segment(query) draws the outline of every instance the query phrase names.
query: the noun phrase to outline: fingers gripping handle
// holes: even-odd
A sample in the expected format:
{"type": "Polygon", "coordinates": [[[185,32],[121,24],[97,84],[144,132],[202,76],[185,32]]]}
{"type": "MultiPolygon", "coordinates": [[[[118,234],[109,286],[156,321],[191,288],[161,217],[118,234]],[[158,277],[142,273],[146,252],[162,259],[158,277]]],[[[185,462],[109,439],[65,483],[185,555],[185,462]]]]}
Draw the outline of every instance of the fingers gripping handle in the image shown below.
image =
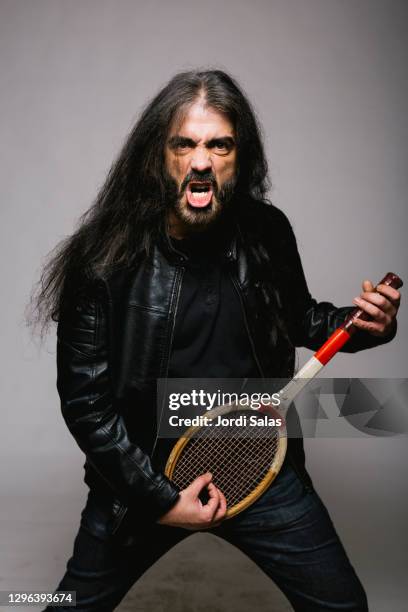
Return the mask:
{"type": "MultiPolygon", "coordinates": [[[[356,331],[356,327],[354,327],[353,323],[356,319],[365,320],[369,320],[370,316],[361,309],[356,307],[348,316],[342,325],[340,329],[346,330],[350,336],[356,331]]],[[[379,282],[375,289],[377,291],[378,285],[387,285],[395,289],[399,289],[404,284],[400,277],[395,274],[389,271],[384,278],[379,282]]]]}
{"type": "MultiPolygon", "coordinates": [[[[314,356],[321,364],[326,365],[331,358],[344,346],[355,332],[357,328],[353,324],[356,319],[364,320],[368,320],[371,318],[361,309],[357,307],[352,310],[343,323],[330,337],[320,349],[316,352],[314,356]]],[[[403,284],[402,280],[394,273],[389,272],[380,282],[377,286],[383,284],[399,289],[403,284]]]]}

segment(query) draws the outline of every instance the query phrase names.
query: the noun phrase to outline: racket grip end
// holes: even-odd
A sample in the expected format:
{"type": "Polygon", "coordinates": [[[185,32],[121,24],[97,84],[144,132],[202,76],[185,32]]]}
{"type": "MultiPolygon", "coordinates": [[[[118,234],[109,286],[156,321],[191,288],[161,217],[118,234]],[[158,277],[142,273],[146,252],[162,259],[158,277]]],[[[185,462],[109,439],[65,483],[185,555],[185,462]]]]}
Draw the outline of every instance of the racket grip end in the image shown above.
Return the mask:
{"type": "Polygon", "coordinates": [[[377,284],[384,284],[392,287],[396,289],[398,289],[402,287],[403,286],[403,282],[401,278],[396,274],[391,272],[388,272],[382,280],[377,284]]]}

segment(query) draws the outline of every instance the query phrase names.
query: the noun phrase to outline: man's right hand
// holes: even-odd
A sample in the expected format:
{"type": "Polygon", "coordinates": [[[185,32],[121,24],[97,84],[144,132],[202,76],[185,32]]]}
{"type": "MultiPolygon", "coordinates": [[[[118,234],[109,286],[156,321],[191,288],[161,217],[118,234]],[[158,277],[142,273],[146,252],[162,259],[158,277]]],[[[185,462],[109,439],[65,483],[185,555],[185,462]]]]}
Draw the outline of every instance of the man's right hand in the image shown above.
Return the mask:
{"type": "Polygon", "coordinates": [[[175,527],[179,527],[193,531],[198,530],[209,529],[217,526],[225,516],[227,508],[227,503],[224,495],[212,482],[212,476],[209,472],[198,477],[185,489],[180,492],[180,497],[174,506],[158,520],[159,524],[175,527]],[[199,498],[199,494],[206,487],[209,498],[207,503],[203,504],[199,498]]]}

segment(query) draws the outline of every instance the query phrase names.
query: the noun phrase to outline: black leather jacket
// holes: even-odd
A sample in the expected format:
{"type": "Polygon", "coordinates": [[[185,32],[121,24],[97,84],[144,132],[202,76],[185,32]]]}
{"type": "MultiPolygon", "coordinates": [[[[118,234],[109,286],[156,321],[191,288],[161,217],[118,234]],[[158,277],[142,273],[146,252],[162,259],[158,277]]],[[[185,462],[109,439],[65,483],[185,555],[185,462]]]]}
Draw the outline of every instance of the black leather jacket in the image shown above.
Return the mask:
{"type": "MultiPolygon", "coordinates": [[[[100,499],[104,499],[106,511],[100,528],[112,532],[117,530],[125,514],[135,514],[151,521],[163,514],[174,504],[178,496],[178,490],[153,463],[150,457],[156,438],[156,415],[155,394],[157,377],[166,377],[174,327],[186,256],[174,250],[168,242],[154,247],[150,255],[142,258],[134,265],[89,282],[83,290],[83,279],[71,278],[67,283],[57,331],[57,386],[61,401],[62,414],[71,433],[86,456],[85,481],[100,499]]],[[[293,344],[316,350],[344,319],[350,308],[337,308],[327,302],[316,303],[308,291],[291,226],[284,215],[276,207],[262,205],[257,213],[259,232],[273,244],[274,257],[283,257],[289,275],[285,284],[277,289],[293,344]]],[[[241,299],[247,329],[254,355],[263,376],[275,377],[270,358],[272,348],[265,341],[265,322],[260,317],[256,302],[256,291],[249,271],[247,258],[238,228],[225,253],[234,283],[241,299]]],[[[303,444],[301,439],[289,439],[288,457],[307,487],[312,485],[304,466],[303,444]]],[[[363,332],[356,335],[344,349],[351,352],[385,342],[363,332]]]]}

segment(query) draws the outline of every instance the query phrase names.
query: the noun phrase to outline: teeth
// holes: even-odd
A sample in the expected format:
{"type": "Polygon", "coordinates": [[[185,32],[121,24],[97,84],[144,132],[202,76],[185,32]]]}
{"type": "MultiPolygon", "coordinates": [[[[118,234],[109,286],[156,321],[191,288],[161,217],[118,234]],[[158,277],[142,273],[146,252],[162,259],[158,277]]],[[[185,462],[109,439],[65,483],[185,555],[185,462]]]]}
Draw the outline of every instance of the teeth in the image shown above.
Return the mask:
{"type": "Polygon", "coordinates": [[[208,193],[209,192],[192,192],[194,193],[194,197],[197,197],[202,199],[206,197],[208,193]]]}

